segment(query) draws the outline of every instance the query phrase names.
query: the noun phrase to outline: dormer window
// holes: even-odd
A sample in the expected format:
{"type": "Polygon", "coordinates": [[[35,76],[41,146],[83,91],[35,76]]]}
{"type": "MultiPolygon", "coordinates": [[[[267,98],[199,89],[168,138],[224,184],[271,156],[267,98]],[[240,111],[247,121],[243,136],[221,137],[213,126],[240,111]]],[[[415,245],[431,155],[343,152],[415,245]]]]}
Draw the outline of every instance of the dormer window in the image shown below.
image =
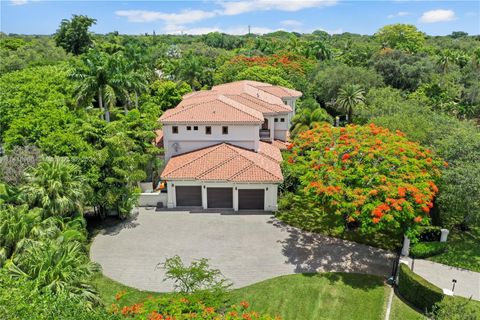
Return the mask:
{"type": "Polygon", "coordinates": [[[222,129],[222,134],[227,135],[228,133],[228,126],[223,126],[222,129]]]}
{"type": "Polygon", "coordinates": [[[174,134],[178,134],[178,126],[172,126],[172,133],[174,134]]]}
{"type": "Polygon", "coordinates": [[[205,129],[205,134],[210,135],[211,133],[211,126],[206,126],[205,129]]]}

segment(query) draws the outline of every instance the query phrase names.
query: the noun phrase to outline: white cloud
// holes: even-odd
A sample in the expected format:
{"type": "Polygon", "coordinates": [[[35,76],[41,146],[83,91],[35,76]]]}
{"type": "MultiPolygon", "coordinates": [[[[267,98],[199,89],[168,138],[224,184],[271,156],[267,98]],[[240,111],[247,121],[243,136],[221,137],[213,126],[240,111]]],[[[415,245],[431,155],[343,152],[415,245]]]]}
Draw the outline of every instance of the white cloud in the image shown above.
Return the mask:
{"type": "MultiPolygon", "coordinates": [[[[194,27],[190,28],[183,26],[175,26],[175,28],[165,29],[163,33],[172,34],[186,34],[195,35],[206,34],[212,32],[219,32],[234,35],[244,35],[248,33],[248,26],[239,26],[226,28],[222,28],[217,26],[213,27],[194,27]]],[[[277,31],[269,28],[261,27],[251,27],[250,32],[256,34],[263,34],[272,32],[277,31]]]]}
{"type": "Polygon", "coordinates": [[[391,14],[387,16],[389,19],[397,17],[402,17],[410,15],[410,13],[409,12],[401,11],[394,14],[391,14]]]}
{"type": "Polygon", "coordinates": [[[216,16],[218,14],[215,12],[210,12],[199,10],[184,10],[178,13],[167,13],[155,11],[137,10],[120,10],[115,12],[116,16],[125,17],[131,22],[145,22],[162,21],[167,24],[176,25],[187,23],[192,23],[200,21],[216,16]]]}
{"type": "Polygon", "coordinates": [[[426,23],[430,23],[443,22],[455,20],[457,18],[454,11],[450,10],[438,9],[437,10],[433,10],[425,12],[423,14],[420,19],[420,22],[426,23]]]}
{"type": "Polygon", "coordinates": [[[223,7],[223,15],[235,15],[255,11],[277,10],[284,11],[289,11],[291,12],[309,8],[322,7],[335,5],[339,0],[249,0],[243,1],[221,1],[217,2],[223,7]]]}
{"type": "Polygon", "coordinates": [[[292,27],[297,28],[303,25],[303,23],[299,21],[295,20],[284,20],[279,23],[282,25],[288,27],[292,27]]]}
{"type": "Polygon", "coordinates": [[[28,0],[10,0],[10,3],[13,5],[19,6],[20,5],[24,5],[28,3],[28,0]]]}

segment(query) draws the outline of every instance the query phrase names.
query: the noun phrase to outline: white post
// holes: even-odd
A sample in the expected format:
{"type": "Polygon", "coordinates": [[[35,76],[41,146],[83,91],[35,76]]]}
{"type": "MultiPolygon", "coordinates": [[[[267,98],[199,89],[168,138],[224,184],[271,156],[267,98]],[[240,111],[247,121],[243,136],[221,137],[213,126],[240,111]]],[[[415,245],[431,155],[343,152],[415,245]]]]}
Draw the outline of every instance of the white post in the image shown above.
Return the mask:
{"type": "Polygon", "coordinates": [[[402,250],[401,252],[402,256],[408,256],[409,254],[410,243],[410,239],[406,236],[404,236],[404,238],[402,250]]]}
{"type": "Polygon", "coordinates": [[[204,210],[208,209],[207,194],[207,190],[206,185],[202,184],[201,187],[202,202],[202,206],[204,210]]]}
{"type": "Polygon", "coordinates": [[[447,242],[448,234],[449,234],[449,230],[447,229],[441,229],[441,233],[440,242],[447,242]]]}

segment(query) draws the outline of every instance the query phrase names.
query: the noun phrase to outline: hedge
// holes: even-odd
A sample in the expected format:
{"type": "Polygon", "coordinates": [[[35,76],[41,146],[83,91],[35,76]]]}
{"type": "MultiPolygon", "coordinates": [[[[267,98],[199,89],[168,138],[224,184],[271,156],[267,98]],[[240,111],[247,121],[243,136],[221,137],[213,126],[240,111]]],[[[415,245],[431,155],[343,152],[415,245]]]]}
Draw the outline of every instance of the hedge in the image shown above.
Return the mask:
{"type": "Polygon", "coordinates": [[[412,271],[410,269],[406,264],[401,263],[400,266],[398,288],[399,293],[403,298],[422,311],[431,311],[433,305],[443,299],[444,295],[441,289],[432,284],[412,271]]]}
{"type": "Polygon", "coordinates": [[[415,258],[427,258],[433,256],[438,255],[446,251],[446,242],[422,242],[414,244],[411,248],[410,251],[411,256],[415,258]]]}
{"type": "Polygon", "coordinates": [[[421,242],[425,242],[440,241],[441,235],[441,227],[437,226],[425,226],[420,228],[419,229],[419,239],[421,242]]]}

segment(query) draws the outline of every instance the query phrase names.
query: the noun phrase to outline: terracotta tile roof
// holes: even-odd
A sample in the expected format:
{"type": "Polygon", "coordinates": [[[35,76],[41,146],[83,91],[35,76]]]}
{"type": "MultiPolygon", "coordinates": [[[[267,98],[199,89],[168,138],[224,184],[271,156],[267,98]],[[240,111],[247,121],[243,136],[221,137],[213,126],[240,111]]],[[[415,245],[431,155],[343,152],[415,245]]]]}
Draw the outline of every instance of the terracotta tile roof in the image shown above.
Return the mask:
{"type": "Polygon", "coordinates": [[[276,147],[281,150],[286,150],[289,144],[289,142],[287,142],[280,140],[273,140],[272,143],[272,145],[276,147]]]}
{"type": "Polygon", "coordinates": [[[292,112],[292,108],[283,102],[282,97],[296,97],[301,96],[300,92],[291,89],[260,82],[245,80],[213,86],[212,90],[193,92],[185,95],[180,103],[176,108],[168,110],[161,116],[160,121],[164,123],[259,123],[263,123],[264,120],[263,115],[268,115],[292,112]]]}
{"type": "Polygon", "coordinates": [[[161,129],[159,129],[155,131],[156,137],[154,142],[157,147],[162,148],[164,147],[163,130],[161,129]]]}
{"type": "Polygon", "coordinates": [[[288,113],[292,111],[291,107],[283,103],[277,104],[273,104],[254,97],[247,93],[243,93],[239,95],[227,95],[228,97],[262,113],[265,114],[288,113]]]}
{"type": "Polygon", "coordinates": [[[161,122],[166,124],[171,123],[258,123],[263,123],[264,119],[262,114],[256,110],[243,105],[222,95],[210,95],[195,97],[183,100],[176,108],[167,110],[160,118],[161,122]]]}
{"type": "Polygon", "coordinates": [[[276,86],[266,83],[255,81],[247,80],[243,80],[219,85],[213,87],[212,90],[220,91],[225,93],[238,94],[248,91],[248,87],[253,87],[269,93],[279,98],[292,97],[298,97],[303,96],[301,92],[295,90],[280,86],[276,86]]]}
{"type": "MultiPolygon", "coordinates": [[[[261,141],[259,143],[259,148],[258,152],[278,162],[280,162],[283,160],[282,155],[280,149],[274,144],[261,141]]],[[[286,150],[286,145],[285,148],[286,150]]]]}
{"type": "Polygon", "coordinates": [[[265,84],[261,85],[255,85],[255,87],[259,89],[267,92],[278,97],[284,98],[289,97],[298,97],[302,96],[302,93],[298,91],[284,87],[278,86],[273,86],[268,84],[265,84]]]}
{"type": "Polygon", "coordinates": [[[261,152],[255,152],[225,143],[221,143],[213,146],[172,157],[168,162],[161,175],[162,179],[169,180],[186,180],[219,181],[262,183],[268,182],[277,183],[283,181],[283,177],[280,167],[279,161],[273,159],[278,159],[278,155],[272,146],[261,148],[261,152]]]}

